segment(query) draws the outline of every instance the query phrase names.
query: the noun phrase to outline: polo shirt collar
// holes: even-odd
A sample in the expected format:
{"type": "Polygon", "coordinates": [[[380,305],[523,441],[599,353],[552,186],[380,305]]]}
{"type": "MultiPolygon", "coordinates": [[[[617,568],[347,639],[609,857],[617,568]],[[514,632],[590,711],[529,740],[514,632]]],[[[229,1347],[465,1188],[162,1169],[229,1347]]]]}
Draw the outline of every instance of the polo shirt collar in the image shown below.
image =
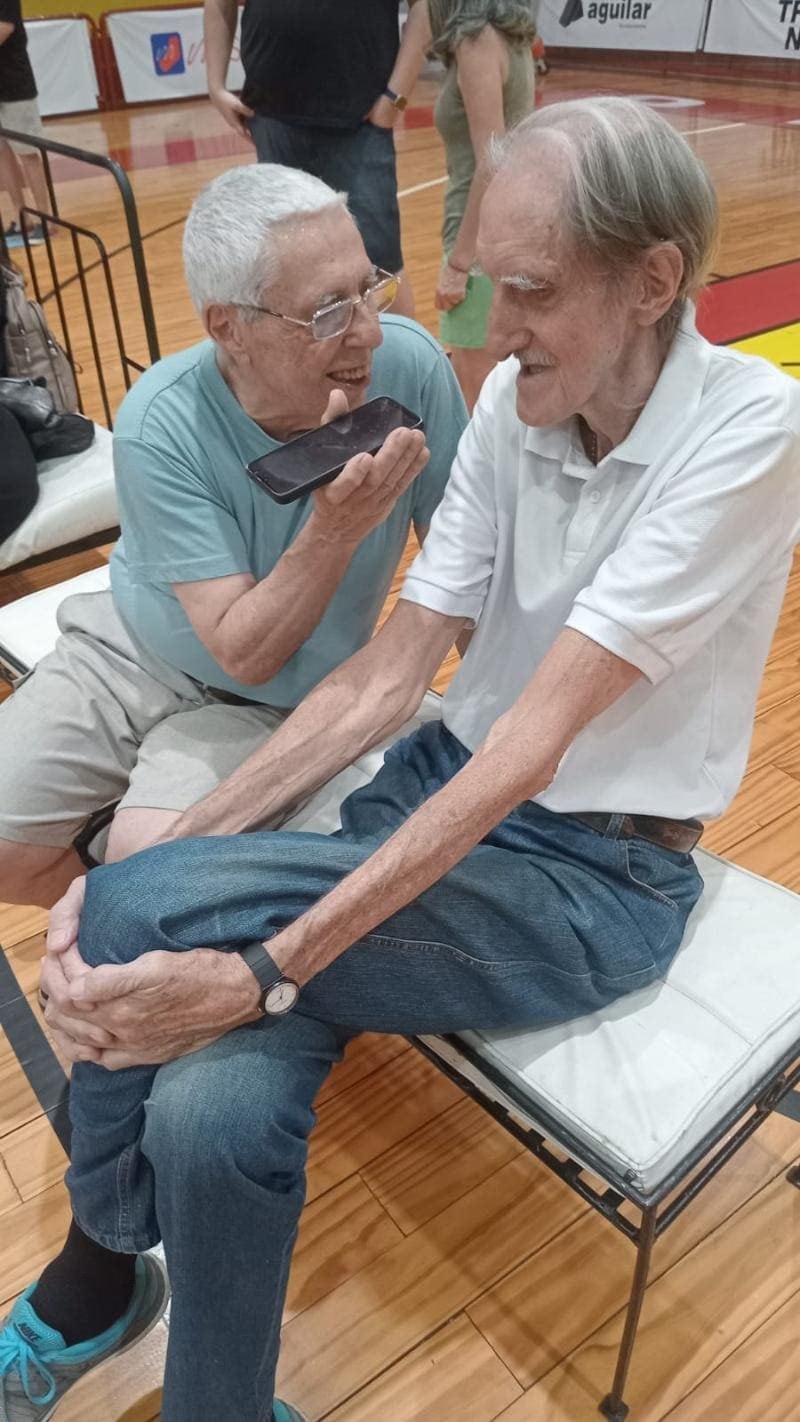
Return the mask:
{"type": "MultiPolygon", "coordinates": [[[[657,459],[664,447],[665,432],[694,415],[699,407],[713,347],[697,332],[695,304],[687,300],[678,329],[654,388],[632,429],[620,445],[613,449],[610,456],[616,461],[645,466],[657,459]]],[[[560,424],[546,427],[526,427],[525,448],[543,457],[557,460],[563,465],[569,457],[570,449],[578,439],[574,418],[560,424]]]]}

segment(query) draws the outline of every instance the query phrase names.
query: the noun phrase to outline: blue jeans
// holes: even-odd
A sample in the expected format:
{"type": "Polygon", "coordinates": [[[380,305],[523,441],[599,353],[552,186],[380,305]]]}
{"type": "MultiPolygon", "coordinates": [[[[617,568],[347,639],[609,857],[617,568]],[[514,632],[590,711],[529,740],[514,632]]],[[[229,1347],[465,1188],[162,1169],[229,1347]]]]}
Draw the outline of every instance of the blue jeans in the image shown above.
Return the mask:
{"type": "MultiPolygon", "coordinates": [[[[662,851],[641,840],[621,840],[617,815],[605,835],[526,801],[444,878],[354,946],[304,988],[298,1008],[285,1019],[242,1026],[204,1050],[164,1066],[110,1073],[92,1063],[76,1066],[72,1080],[73,1158],[68,1177],[75,1215],[86,1232],[112,1249],[133,1252],[164,1240],[174,1294],[163,1410],[163,1422],[191,1422],[214,1415],[252,1422],[270,1420],[282,1304],[304,1189],[304,1170],[315,1095],[349,1040],[361,1031],[413,1033],[535,1026],[588,1013],[662,976],[680,943],[687,917],[703,884],[691,856],[662,851]]],[[[264,937],[287,925],[366,858],[408,815],[467,763],[468,751],[437,721],[391,748],[375,780],[344,802],[340,835],[265,833],[169,843],[89,874],[79,949],[89,963],[125,963],[154,948],[178,951],[264,937]]]]}
{"type": "Polygon", "coordinates": [[[268,116],[256,115],[249,124],[259,161],[277,163],[307,171],[320,178],[336,191],[345,191],[349,208],[359,228],[370,260],[377,266],[394,273],[403,268],[394,140],[393,130],[379,127],[365,120],[354,130],[290,124],[268,116]]]}

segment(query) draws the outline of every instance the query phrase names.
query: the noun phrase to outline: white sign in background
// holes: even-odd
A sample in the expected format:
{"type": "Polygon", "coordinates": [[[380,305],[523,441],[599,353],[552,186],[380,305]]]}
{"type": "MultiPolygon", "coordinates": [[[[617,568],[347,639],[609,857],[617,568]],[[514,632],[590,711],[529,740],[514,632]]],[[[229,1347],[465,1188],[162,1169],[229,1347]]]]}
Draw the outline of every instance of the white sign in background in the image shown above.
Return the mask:
{"type": "Polygon", "coordinates": [[[705,47],[708,52],[800,59],[800,0],[713,0],[705,47]]]}
{"type": "Polygon", "coordinates": [[[91,47],[88,23],[84,19],[53,18],[25,23],[29,54],[37,86],[39,109],[43,116],[64,114],[98,109],[98,86],[91,47]]]}
{"type": "MultiPolygon", "coordinates": [[[[194,7],[168,10],[129,11],[109,14],[107,22],[126,102],[161,100],[207,94],[207,76],[203,35],[203,9],[194,7]]],[[[227,78],[230,88],[239,90],[245,80],[239,56],[240,14],[227,78]]]]}
{"type": "Polygon", "coordinates": [[[545,44],[554,46],[675,52],[691,52],[697,50],[709,0],[540,0],[538,27],[545,44]]]}

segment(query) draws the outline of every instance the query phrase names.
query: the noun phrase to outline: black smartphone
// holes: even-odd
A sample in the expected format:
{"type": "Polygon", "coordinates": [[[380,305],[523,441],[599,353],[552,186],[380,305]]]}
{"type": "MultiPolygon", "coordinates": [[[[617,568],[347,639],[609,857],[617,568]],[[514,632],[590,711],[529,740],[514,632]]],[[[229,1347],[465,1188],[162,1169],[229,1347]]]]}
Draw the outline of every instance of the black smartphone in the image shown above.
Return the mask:
{"type": "Polygon", "coordinates": [[[382,395],[318,428],[306,432],[249,464],[246,473],[276,501],[283,504],[293,501],[336,477],[350,458],[360,453],[376,453],[393,430],[400,428],[422,428],[421,418],[391,398],[382,395]]]}

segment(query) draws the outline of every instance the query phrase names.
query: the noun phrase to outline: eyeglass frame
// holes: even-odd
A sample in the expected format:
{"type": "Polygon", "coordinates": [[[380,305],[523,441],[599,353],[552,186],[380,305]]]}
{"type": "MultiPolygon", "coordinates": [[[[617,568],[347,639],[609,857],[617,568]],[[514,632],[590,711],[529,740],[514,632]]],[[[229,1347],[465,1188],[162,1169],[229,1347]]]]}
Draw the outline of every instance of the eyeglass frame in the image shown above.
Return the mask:
{"type": "MultiPolygon", "coordinates": [[[[343,298],[317,309],[309,320],[298,318],[257,305],[248,303],[235,303],[242,309],[252,310],[297,325],[312,329],[312,339],[319,342],[341,336],[350,328],[356,309],[377,291],[391,283],[399,286],[398,275],[379,268],[376,270],[374,284],[359,296],[343,298]],[[313,331],[314,321],[338,307],[348,306],[351,314],[342,329],[327,336],[316,336],[313,331]]],[[[397,290],[384,309],[370,314],[380,315],[382,310],[388,310],[396,298],[397,290]]]]}

